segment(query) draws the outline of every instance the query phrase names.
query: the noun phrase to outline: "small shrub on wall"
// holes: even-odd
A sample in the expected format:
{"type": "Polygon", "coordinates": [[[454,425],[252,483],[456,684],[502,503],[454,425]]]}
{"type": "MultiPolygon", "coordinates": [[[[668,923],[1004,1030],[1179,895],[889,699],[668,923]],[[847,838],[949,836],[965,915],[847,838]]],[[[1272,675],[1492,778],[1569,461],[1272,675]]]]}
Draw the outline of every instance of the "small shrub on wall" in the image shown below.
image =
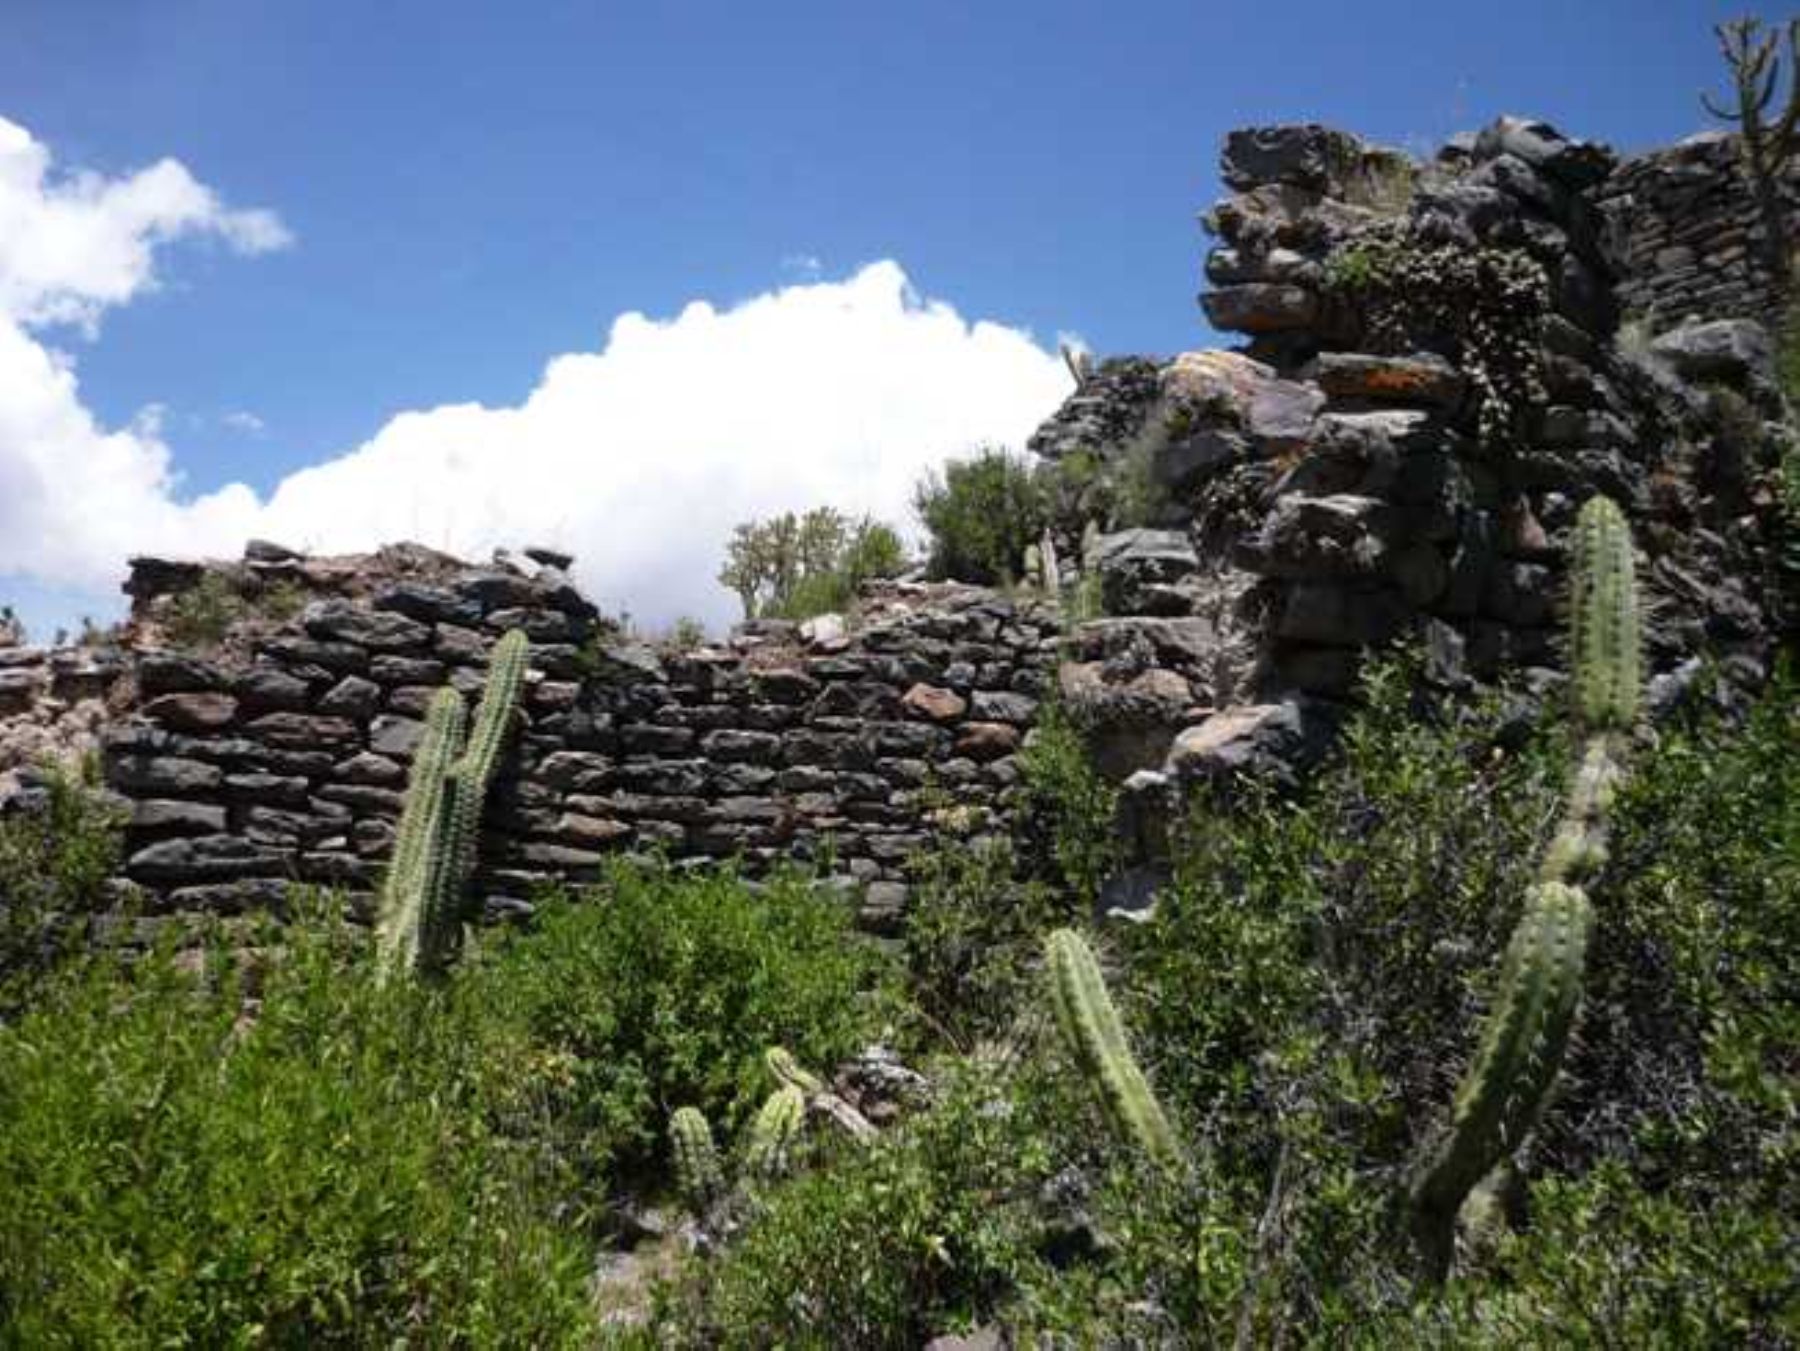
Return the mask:
{"type": "Polygon", "coordinates": [[[988,448],[965,460],[949,460],[941,474],[931,473],[915,488],[915,509],[931,536],[930,571],[934,578],[985,584],[1010,584],[1019,578],[1026,550],[1036,542],[1046,522],[1042,489],[1026,460],[996,448],[988,448]]]}

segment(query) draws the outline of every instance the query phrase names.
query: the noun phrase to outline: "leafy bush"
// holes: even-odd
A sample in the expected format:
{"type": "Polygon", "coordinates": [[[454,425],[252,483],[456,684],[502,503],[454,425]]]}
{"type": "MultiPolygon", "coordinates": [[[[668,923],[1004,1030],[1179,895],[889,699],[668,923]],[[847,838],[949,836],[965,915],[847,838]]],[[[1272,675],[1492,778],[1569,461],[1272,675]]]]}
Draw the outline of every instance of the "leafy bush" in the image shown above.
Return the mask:
{"type": "Polygon", "coordinates": [[[769,1045],[785,1045],[805,1064],[828,1067],[878,1033],[889,1004],[875,953],[850,931],[850,908],[793,872],[754,887],[726,870],[684,875],[661,868],[619,864],[591,899],[546,905],[531,930],[492,955],[471,980],[470,998],[501,1006],[555,1065],[553,1103],[569,1148],[590,1180],[604,1181],[611,1164],[622,1174],[641,1173],[663,1156],[666,1117],[680,1105],[700,1109],[722,1134],[733,1134],[768,1091],[762,1054],[769,1045]]]}
{"type": "Polygon", "coordinates": [[[1046,522],[1043,492],[1027,461],[996,448],[987,448],[968,460],[950,460],[941,475],[931,472],[915,489],[914,507],[931,536],[930,571],[935,578],[987,584],[1009,584],[1017,579],[1027,548],[1037,542],[1046,522]]]}
{"type": "Polygon", "coordinates": [[[699,1270],[673,1307],[681,1342],[695,1345],[917,1347],[939,1331],[988,1316],[1004,1293],[1045,1269],[1033,1202],[1050,1175],[1051,1155],[1028,1099],[1002,1097],[979,1073],[955,1077],[940,1104],[865,1150],[842,1154],[833,1168],[797,1179],[767,1195],[763,1211],[713,1268],[699,1270]]]}
{"type": "Polygon", "coordinates": [[[215,956],[202,975],[167,951],[126,966],[101,955],[45,987],[29,1012],[0,1031],[0,1319],[11,1345],[239,1344],[562,1343],[586,1332],[586,1245],[554,1223],[555,1168],[509,1135],[508,1120],[530,1120],[529,1060],[500,1024],[407,982],[378,987],[335,923],[290,927],[281,948],[256,965],[215,956]]]}
{"type": "Polygon", "coordinates": [[[52,768],[41,807],[16,811],[0,820],[0,1012],[21,995],[25,982],[56,954],[58,934],[71,922],[100,909],[106,902],[105,885],[116,869],[121,847],[119,813],[97,793],[97,764],[91,760],[78,767],[52,768]]]}

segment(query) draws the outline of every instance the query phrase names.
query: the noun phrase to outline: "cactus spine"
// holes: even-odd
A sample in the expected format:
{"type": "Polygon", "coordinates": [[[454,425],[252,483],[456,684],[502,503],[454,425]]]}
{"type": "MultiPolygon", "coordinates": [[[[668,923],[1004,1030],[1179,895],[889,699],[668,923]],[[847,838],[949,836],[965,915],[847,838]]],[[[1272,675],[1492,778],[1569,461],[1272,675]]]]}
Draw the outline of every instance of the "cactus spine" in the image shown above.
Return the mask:
{"type": "Polygon", "coordinates": [[[1047,942],[1052,999],[1061,1035],[1072,1057],[1095,1086],[1115,1126],[1148,1155],[1165,1165],[1179,1161],[1180,1151],[1168,1119],[1129,1049],[1120,1017],[1107,991],[1092,949],[1078,933],[1063,928],[1052,933],[1047,942]]]}
{"type": "Polygon", "coordinates": [[[446,776],[461,751],[464,725],[464,705],[456,691],[447,687],[437,691],[429,703],[397,831],[393,857],[382,892],[378,930],[379,967],[383,975],[412,966],[417,958],[423,913],[430,886],[430,874],[443,803],[446,776]]]}
{"type": "Polygon", "coordinates": [[[428,707],[424,730],[415,754],[393,858],[383,890],[378,925],[382,977],[406,966],[423,973],[442,972],[460,947],[463,899],[476,862],[481,812],[522,688],[528,651],[526,635],[512,629],[494,645],[483,694],[465,747],[463,697],[450,687],[437,691],[428,707]]]}
{"type": "Polygon", "coordinates": [[[751,1123],[743,1157],[744,1172],[748,1177],[761,1181],[771,1180],[786,1171],[789,1150],[803,1123],[806,1104],[804,1094],[793,1085],[784,1084],[768,1098],[751,1123]]]}
{"type": "Polygon", "coordinates": [[[704,1115],[694,1107],[681,1107],[672,1114],[669,1125],[677,1182],[682,1196],[695,1215],[704,1217],[724,1192],[724,1174],[710,1127],[704,1115]]]}
{"type": "Polygon", "coordinates": [[[1582,884],[1596,876],[1606,861],[1606,817],[1620,780],[1628,731],[1637,717],[1641,677],[1640,620],[1630,533],[1622,514],[1612,501],[1597,497],[1585,504],[1576,526],[1570,609],[1573,717],[1581,741],[1562,818],[1505,952],[1498,991],[1483,1030],[1477,1055],[1457,1093],[1449,1129],[1425,1154],[1411,1187],[1412,1229],[1427,1277],[1440,1281],[1449,1271],[1458,1214],[1474,1189],[1497,1167],[1505,1165],[1538,1118],[1547,1100],[1574,1029],[1594,912],[1582,884]]]}

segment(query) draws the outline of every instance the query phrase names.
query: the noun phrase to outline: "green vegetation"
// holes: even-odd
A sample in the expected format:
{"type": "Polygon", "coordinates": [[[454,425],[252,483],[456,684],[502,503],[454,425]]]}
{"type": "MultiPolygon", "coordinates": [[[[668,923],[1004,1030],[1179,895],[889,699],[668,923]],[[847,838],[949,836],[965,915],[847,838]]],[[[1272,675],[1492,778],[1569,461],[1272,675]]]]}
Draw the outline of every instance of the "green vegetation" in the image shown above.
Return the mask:
{"type": "Polygon", "coordinates": [[[915,489],[914,507],[931,537],[929,568],[933,578],[988,584],[1011,584],[1019,579],[1027,549],[1036,543],[1047,522],[1042,486],[1027,461],[991,446],[966,459],[948,461],[941,474],[932,471],[915,489]]]}
{"type": "Polygon", "coordinates": [[[51,767],[41,808],[0,817],[0,1014],[25,1001],[36,979],[56,960],[67,938],[77,944],[85,938],[80,921],[105,907],[105,885],[115,872],[121,854],[119,814],[97,796],[98,761],[91,757],[78,766],[51,767]]]}
{"type": "Polygon", "coordinates": [[[234,626],[251,618],[277,624],[297,614],[306,602],[306,592],[299,586],[290,582],[239,584],[220,571],[208,570],[193,587],[172,596],[160,618],[166,639],[175,646],[203,650],[217,646],[234,626]]]}
{"type": "Polygon", "coordinates": [[[896,575],[906,566],[905,548],[893,528],[867,517],[852,522],[833,508],[815,508],[798,517],[790,512],[766,520],[740,523],[727,547],[727,559],[719,575],[720,582],[738,594],[746,619],[771,618],[799,620],[848,608],[864,581],[896,575]]]}
{"type": "Polygon", "coordinates": [[[1542,267],[1525,253],[1499,248],[1474,248],[1417,238],[1406,221],[1381,221],[1357,232],[1336,248],[1326,264],[1326,289],[1360,317],[1369,349],[1405,355],[1422,349],[1440,350],[1469,375],[1475,396],[1480,443],[1492,450],[1514,444],[1521,415],[1544,402],[1539,331],[1548,306],[1549,286],[1542,267]]]}

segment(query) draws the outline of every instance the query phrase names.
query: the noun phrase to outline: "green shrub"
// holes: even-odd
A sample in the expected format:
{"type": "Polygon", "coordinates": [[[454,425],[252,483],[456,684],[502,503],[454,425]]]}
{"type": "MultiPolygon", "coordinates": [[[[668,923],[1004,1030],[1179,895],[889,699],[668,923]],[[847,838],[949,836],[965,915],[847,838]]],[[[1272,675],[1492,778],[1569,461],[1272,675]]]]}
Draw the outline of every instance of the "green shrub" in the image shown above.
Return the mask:
{"type": "Polygon", "coordinates": [[[932,577],[984,584],[1010,584],[1017,580],[1027,548],[1036,543],[1047,521],[1043,490],[1026,461],[998,448],[988,448],[965,460],[949,460],[941,474],[931,473],[915,488],[914,507],[931,537],[929,566],[932,577]]]}
{"type": "Polygon", "coordinates": [[[828,1067],[879,1033],[890,1008],[883,973],[874,951],[851,931],[851,909],[795,872],[753,886],[725,869],[690,874],[620,863],[596,892],[578,902],[556,901],[541,910],[532,929],[488,956],[466,989],[471,998],[502,1005],[555,1065],[554,1106],[569,1149],[591,1181],[605,1182],[609,1170],[628,1179],[663,1159],[666,1118],[678,1106],[699,1108],[724,1137],[732,1137],[770,1090],[762,1057],[768,1045],[786,1045],[802,1063],[828,1067]]]}
{"type": "Polygon", "coordinates": [[[800,620],[848,608],[865,581],[897,574],[905,567],[905,549],[894,529],[868,516],[852,521],[833,508],[821,506],[798,516],[791,512],[736,526],[718,581],[738,594],[747,620],[762,617],[800,620]]]}
{"type": "Polygon", "coordinates": [[[167,640],[176,647],[205,649],[217,646],[233,626],[249,614],[250,604],[222,573],[207,570],[195,585],[170,598],[161,620],[167,640]]]}
{"type": "Polygon", "coordinates": [[[885,1136],[872,1148],[841,1154],[834,1167],[792,1181],[766,1194],[763,1210],[714,1267],[699,1270],[677,1300],[672,1318],[683,1344],[756,1347],[799,1346],[918,1347],[936,1333],[989,1316],[1002,1296],[1026,1279],[1042,1279],[1045,1268],[1034,1201],[1054,1170],[1048,1133],[1026,1098],[997,1093],[992,1080],[973,1072],[952,1077],[939,1105],[885,1136]]]}
{"type": "Polygon", "coordinates": [[[98,765],[91,758],[79,767],[56,767],[47,780],[47,795],[40,810],[18,811],[0,820],[0,1013],[22,996],[32,978],[56,952],[64,930],[79,936],[80,925],[70,923],[105,907],[105,884],[115,872],[121,849],[120,815],[97,792],[98,765]]]}
{"type": "Polygon", "coordinates": [[[587,1333],[587,1250],[572,1231],[555,1226],[556,1171],[548,1159],[522,1147],[509,1125],[534,1118],[527,1058],[501,1025],[406,982],[379,989],[347,933],[328,922],[294,925],[256,967],[217,956],[202,975],[164,951],[125,969],[107,956],[80,963],[43,988],[30,1011],[0,1033],[0,1341],[22,1346],[395,1344],[561,1344],[587,1333]]]}

